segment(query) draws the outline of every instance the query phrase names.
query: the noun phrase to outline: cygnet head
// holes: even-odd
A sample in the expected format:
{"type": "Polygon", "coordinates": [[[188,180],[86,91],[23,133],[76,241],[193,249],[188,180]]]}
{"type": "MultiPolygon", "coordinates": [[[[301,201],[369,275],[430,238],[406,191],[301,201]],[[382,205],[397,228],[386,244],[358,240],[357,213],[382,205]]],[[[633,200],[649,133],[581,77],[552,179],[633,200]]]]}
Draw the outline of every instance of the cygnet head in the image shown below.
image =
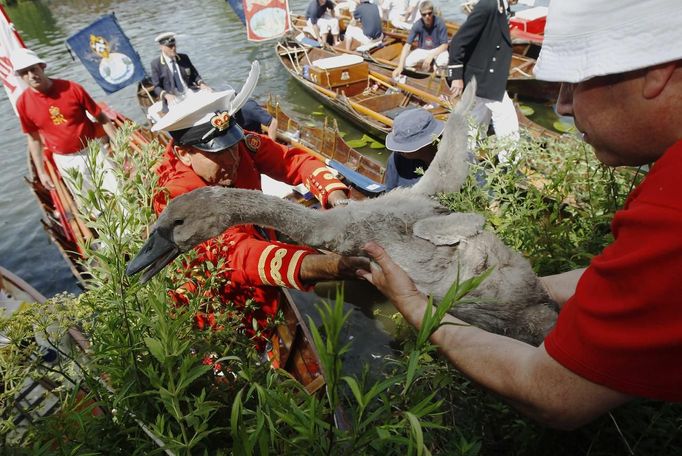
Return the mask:
{"type": "Polygon", "coordinates": [[[150,236],[134,259],[127,265],[126,274],[132,275],[146,269],[141,279],[142,283],[146,282],[181,254],[190,250],[205,241],[219,235],[229,226],[233,225],[229,211],[215,210],[219,206],[216,200],[223,196],[220,187],[204,187],[177,197],[170,202],[157,221],[150,236]]]}

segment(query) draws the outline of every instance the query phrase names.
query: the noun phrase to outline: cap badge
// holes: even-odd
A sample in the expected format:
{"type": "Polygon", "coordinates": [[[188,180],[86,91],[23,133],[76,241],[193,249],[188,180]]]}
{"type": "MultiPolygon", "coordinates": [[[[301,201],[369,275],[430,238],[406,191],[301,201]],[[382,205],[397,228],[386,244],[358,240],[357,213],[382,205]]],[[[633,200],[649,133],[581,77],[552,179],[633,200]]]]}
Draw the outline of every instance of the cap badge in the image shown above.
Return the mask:
{"type": "Polygon", "coordinates": [[[220,111],[215,114],[210,120],[212,126],[219,131],[225,130],[229,126],[230,114],[226,111],[220,111]]]}

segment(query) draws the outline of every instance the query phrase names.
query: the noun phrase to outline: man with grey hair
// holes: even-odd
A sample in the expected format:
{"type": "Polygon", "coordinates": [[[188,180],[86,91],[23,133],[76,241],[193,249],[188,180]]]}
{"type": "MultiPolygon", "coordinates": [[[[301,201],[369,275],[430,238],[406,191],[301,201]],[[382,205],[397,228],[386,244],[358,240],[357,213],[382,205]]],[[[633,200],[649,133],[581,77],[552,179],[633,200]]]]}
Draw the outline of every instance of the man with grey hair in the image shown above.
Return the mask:
{"type": "MultiPolygon", "coordinates": [[[[471,379],[499,395],[523,413],[550,427],[573,429],[636,397],[682,402],[682,318],[682,294],[678,291],[682,267],[682,124],[682,47],[660,45],[682,40],[682,24],[678,0],[623,0],[616,8],[607,0],[552,0],[543,45],[536,69],[538,79],[563,82],[558,103],[559,113],[572,115],[585,140],[594,147],[597,158],[609,166],[637,166],[655,162],[644,181],[631,193],[623,209],[615,214],[612,224],[614,241],[584,269],[542,278],[549,293],[561,308],[558,321],[539,348],[479,329],[446,315],[444,323],[431,337],[451,363],[471,379]]],[[[370,243],[364,247],[376,263],[360,274],[386,294],[410,323],[419,327],[429,300],[418,292],[408,276],[387,255],[380,246],[370,243]]]]}
{"type": "Polygon", "coordinates": [[[448,56],[447,49],[448,45],[447,28],[443,19],[435,13],[434,5],[430,0],[426,0],[419,5],[420,19],[413,24],[401,53],[398,65],[391,75],[397,79],[406,67],[410,68],[418,66],[423,71],[430,71],[433,61],[437,67],[445,68],[448,56]],[[413,44],[417,48],[412,50],[413,44]]]}

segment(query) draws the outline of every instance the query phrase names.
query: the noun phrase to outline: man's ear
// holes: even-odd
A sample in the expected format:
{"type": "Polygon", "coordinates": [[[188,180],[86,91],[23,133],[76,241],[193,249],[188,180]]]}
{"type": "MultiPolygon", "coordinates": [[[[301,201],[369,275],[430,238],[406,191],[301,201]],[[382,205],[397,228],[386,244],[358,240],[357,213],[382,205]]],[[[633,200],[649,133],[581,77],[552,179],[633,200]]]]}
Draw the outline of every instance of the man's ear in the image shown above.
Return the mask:
{"type": "Polygon", "coordinates": [[[189,147],[181,146],[176,145],[175,147],[174,145],[174,151],[179,160],[185,165],[189,167],[191,167],[190,149],[189,147]]]}
{"type": "Polygon", "coordinates": [[[652,99],[661,94],[666,87],[679,63],[677,62],[671,62],[654,66],[646,70],[642,91],[642,95],[647,99],[652,99]]]}

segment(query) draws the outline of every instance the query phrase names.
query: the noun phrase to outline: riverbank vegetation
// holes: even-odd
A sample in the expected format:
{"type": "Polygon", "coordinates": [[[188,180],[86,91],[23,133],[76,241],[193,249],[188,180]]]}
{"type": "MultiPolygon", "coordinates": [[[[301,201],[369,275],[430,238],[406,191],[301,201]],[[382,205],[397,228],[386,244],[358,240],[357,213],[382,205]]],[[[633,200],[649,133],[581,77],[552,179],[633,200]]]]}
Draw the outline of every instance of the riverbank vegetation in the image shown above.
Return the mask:
{"type": "MultiPolygon", "coordinates": [[[[220,262],[198,264],[190,274],[197,289],[177,288],[188,280],[179,261],[144,286],[124,274],[126,261],[138,251],[154,218],[150,202],[155,179],[152,167],[163,150],[154,142],[139,155],[123,146],[133,127],[122,130],[115,159],[122,194],[116,198],[99,190],[87,193],[80,204],[99,238],[88,247],[90,282],[82,296],[59,295],[43,305],[29,306],[13,318],[0,318],[0,331],[13,342],[0,350],[3,389],[0,393],[0,449],[3,454],[195,454],[428,455],[553,454],[557,455],[682,454],[682,406],[638,400],[573,433],[555,432],[525,420],[493,396],[477,388],[439,358],[428,337],[443,314],[486,276],[453,285],[450,295],[434,310],[418,333],[402,324],[400,351],[354,377],[344,374],[344,355],[349,348],[339,335],[348,316],[343,309],[343,293],[340,289],[335,301],[318,304],[323,323],[318,327],[309,321],[328,384],[322,394],[310,395],[282,370],[271,368],[244,333],[243,322],[229,305],[216,302],[210,290],[221,285],[212,273],[220,262]],[[51,379],[62,404],[57,414],[35,420],[21,436],[13,430],[13,398],[27,377],[51,379]],[[78,327],[90,340],[86,352],[64,345],[66,328],[78,327]],[[34,337],[61,353],[56,362],[48,364],[37,352],[34,337]],[[211,325],[200,323],[209,308],[213,313],[211,325]],[[184,304],[170,298],[182,293],[184,304]]],[[[455,210],[481,212],[503,240],[528,256],[541,275],[583,266],[611,240],[608,222],[642,174],[630,169],[608,170],[598,165],[589,147],[568,136],[555,143],[524,139],[516,152],[518,159],[502,166],[493,158],[498,147],[492,140],[484,144],[485,158],[471,169],[471,178],[460,194],[442,195],[442,202],[455,210]]]]}

